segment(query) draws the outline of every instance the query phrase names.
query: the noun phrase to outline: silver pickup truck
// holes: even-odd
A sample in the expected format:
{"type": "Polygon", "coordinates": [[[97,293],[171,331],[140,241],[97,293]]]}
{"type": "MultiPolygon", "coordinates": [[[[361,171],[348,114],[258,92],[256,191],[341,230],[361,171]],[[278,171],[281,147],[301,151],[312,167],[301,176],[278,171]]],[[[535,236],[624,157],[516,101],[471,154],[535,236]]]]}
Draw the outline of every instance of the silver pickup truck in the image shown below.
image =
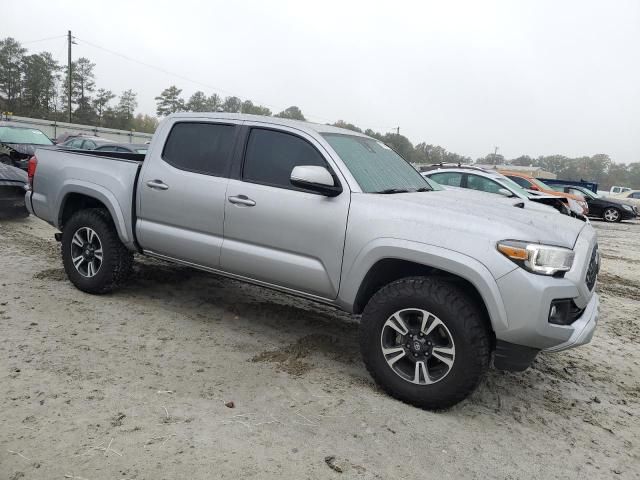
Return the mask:
{"type": "Polygon", "coordinates": [[[554,352],[590,342],[598,317],[598,298],[594,291],[599,265],[596,235],[589,223],[558,214],[524,210],[507,203],[442,189],[429,182],[385,144],[358,133],[329,126],[267,117],[217,113],[173,114],[161,123],[145,156],[122,154],[96,155],[40,148],[29,164],[30,189],[25,198],[30,211],[59,229],[64,268],[71,282],[83,292],[107,293],[123,283],[131,271],[135,252],[313,299],[361,316],[360,345],[366,367],[379,385],[394,397],[420,407],[432,409],[445,408],[462,400],[475,389],[489,365],[508,370],[525,370],[540,350],[554,352]]]}

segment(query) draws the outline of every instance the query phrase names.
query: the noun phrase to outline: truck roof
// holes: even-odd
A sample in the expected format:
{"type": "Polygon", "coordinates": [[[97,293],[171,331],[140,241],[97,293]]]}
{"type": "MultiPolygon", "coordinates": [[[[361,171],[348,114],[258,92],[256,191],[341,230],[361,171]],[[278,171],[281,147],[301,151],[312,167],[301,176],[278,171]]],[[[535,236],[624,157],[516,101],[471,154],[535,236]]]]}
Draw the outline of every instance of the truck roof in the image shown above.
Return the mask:
{"type": "Polygon", "coordinates": [[[350,130],[329,125],[305,121],[288,119],[277,117],[237,113],[213,112],[181,112],[179,113],[170,114],[167,118],[182,119],[189,119],[194,120],[199,118],[216,119],[243,120],[268,124],[289,126],[304,131],[311,131],[319,133],[337,133],[365,137],[369,138],[365,134],[350,130]]]}

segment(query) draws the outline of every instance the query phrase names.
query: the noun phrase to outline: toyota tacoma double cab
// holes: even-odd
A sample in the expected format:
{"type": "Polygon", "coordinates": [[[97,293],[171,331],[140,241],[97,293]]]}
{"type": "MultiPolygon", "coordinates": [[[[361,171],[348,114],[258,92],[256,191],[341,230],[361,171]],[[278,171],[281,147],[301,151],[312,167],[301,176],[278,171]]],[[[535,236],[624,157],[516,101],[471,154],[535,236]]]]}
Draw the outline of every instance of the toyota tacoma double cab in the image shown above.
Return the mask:
{"type": "Polygon", "coordinates": [[[181,113],[168,116],[159,126],[146,154],[74,152],[40,148],[30,160],[28,172],[31,187],[25,200],[30,212],[59,229],[63,265],[69,280],[80,290],[94,294],[108,293],[124,283],[131,271],[135,252],[300,296],[360,315],[360,349],[366,367],[379,386],[398,399],[422,408],[439,409],[454,405],[472,393],[491,364],[500,369],[524,371],[540,351],[555,352],[590,342],[598,319],[598,297],[595,292],[599,260],[595,231],[589,223],[552,212],[530,211],[436,187],[384,143],[361,134],[331,126],[268,117],[218,113],[181,113]]]}

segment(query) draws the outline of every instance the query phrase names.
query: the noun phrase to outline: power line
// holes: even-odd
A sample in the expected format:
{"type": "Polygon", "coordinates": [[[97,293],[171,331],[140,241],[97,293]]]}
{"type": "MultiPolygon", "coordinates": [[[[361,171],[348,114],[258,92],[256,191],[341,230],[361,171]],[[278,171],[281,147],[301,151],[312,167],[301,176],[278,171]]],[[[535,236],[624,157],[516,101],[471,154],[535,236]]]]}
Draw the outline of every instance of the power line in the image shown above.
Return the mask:
{"type": "Polygon", "coordinates": [[[29,44],[33,43],[46,41],[66,37],[66,35],[59,35],[57,36],[49,37],[40,39],[23,42],[19,42],[22,44],[29,44]]]}
{"type": "MultiPolygon", "coordinates": [[[[167,75],[171,76],[199,85],[216,92],[220,92],[232,96],[237,96],[242,98],[242,96],[233,94],[233,92],[210,85],[204,82],[187,77],[183,75],[149,63],[136,59],[124,54],[115,51],[78,37],[74,36],[73,38],[78,41],[92,47],[141,65],[161,72],[167,75]]],[[[324,122],[336,122],[330,119],[307,113],[308,116],[324,122]]],[[[274,110],[278,110],[280,108],[268,103],[257,100],[255,101],[259,104],[274,110]]],[[[386,127],[384,130],[388,130],[386,127]]]]}
{"type": "MultiPolygon", "coordinates": [[[[145,62],[94,43],[73,35],[73,39],[92,47],[122,58],[128,61],[139,64],[146,67],[183,80],[206,88],[210,90],[232,96],[243,97],[227,90],[206,83],[166,69],[162,67],[145,62]]],[[[328,122],[332,123],[337,121],[311,114],[307,112],[307,116],[321,122],[328,122]]],[[[280,108],[268,103],[255,100],[258,104],[268,107],[276,112],[280,108]]],[[[390,130],[390,127],[381,130],[390,130]]],[[[372,127],[365,127],[364,130],[372,127]]]]}
{"type": "MultiPolygon", "coordinates": [[[[232,92],[207,84],[207,83],[192,79],[183,75],[152,64],[147,63],[112,50],[98,45],[78,37],[74,36],[75,39],[92,47],[102,50],[130,61],[161,72],[168,75],[202,86],[214,91],[218,91],[229,95],[234,96],[232,92]]],[[[260,102],[258,102],[268,107],[275,108],[275,106],[260,102]]]]}

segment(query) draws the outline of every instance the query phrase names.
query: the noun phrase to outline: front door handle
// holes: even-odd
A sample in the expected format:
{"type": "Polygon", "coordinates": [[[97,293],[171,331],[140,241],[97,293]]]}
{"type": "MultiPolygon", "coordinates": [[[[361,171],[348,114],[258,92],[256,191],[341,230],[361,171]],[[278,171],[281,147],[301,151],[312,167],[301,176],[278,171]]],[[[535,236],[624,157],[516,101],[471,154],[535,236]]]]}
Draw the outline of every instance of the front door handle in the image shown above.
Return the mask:
{"type": "Polygon", "coordinates": [[[164,183],[160,180],[150,180],[152,181],[147,181],[146,184],[149,188],[160,190],[166,190],[170,187],[164,183]]]}
{"type": "Polygon", "coordinates": [[[228,197],[228,201],[233,204],[251,207],[256,205],[255,201],[248,198],[247,196],[243,195],[239,195],[237,196],[232,196],[228,197]]]}

